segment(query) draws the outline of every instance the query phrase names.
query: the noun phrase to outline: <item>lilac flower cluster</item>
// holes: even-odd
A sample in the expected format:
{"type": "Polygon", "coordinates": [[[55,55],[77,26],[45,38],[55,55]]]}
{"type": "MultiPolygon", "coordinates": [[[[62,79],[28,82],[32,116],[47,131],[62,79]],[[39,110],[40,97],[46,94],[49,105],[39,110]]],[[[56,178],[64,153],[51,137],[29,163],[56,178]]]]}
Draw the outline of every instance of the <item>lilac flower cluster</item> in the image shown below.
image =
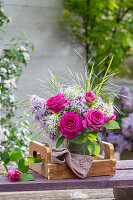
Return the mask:
{"type": "Polygon", "coordinates": [[[123,86],[122,87],[120,93],[120,97],[122,105],[123,107],[124,105],[125,109],[130,110],[132,105],[131,102],[131,97],[130,93],[129,88],[128,89],[125,85],[123,86]]]}
{"type": "Polygon", "coordinates": [[[124,135],[120,134],[122,133],[118,134],[113,134],[115,133],[111,130],[104,129],[104,133],[99,133],[99,135],[103,141],[109,142],[110,143],[114,145],[115,149],[116,152],[120,152],[120,153],[124,151],[124,150],[129,151],[131,151],[133,147],[133,144],[131,140],[129,139],[125,139],[124,135]]]}
{"type": "Polygon", "coordinates": [[[84,97],[82,96],[77,96],[73,98],[72,98],[70,102],[71,102],[71,110],[74,111],[76,107],[79,111],[81,113],[79,114],[86,112],[90,111],[89,110],[89,108],[85,103],[86,101],[84,97]]]}
{"type": "Polygon", "coordinates": [[[126,117],[122,118],[122,131],[123,135],[127,138],[129,138],[133,139],[133,113],[130,113],[128,117],[126,117]]]}
{"type": "Polygon", "coordinates": [[[39,129],[43,129],[46,128],[47,125],[46,120],[47,122],[47,118],[50,113],[45,101],[45,100],[35,95],[33,95],[32,97],[31,95],[30,102],[30,108],[34,114],[35,118],[35,121],[38,122],[38,127],[39,129]]]}

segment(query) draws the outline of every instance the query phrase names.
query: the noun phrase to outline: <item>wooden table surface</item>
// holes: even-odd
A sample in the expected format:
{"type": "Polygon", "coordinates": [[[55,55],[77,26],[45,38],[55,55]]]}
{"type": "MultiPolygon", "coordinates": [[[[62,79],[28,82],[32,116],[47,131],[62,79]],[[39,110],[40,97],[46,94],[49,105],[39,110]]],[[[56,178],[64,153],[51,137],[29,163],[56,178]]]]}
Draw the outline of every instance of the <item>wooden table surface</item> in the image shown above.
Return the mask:
{"type": "MultiPolygon", "coordinates": [[[[133,161],[131,160],[127,160],[129,161],[123,160],[125,161],[117,161],[117,170],[115,175],[108,176],[94,177],[87,178],[83,179],[74,179],[54,180],[48,180],[42,176],[30,170],[30,174],[31,172],[35,178],[35,180],[34,181],[20,182],[19,181],[15,182],[10,181],[7,177],[3,176],[0,176],[0,192],[7,192],[26,191],[35,191],[54,190],[64,190],[83,189],[91,189],[89,188],[97,189],[110,188],[126,186],[133,186],[133,161]]],[[[0,171],[4,170],[2,166],[0,166],[0,171]]]]}

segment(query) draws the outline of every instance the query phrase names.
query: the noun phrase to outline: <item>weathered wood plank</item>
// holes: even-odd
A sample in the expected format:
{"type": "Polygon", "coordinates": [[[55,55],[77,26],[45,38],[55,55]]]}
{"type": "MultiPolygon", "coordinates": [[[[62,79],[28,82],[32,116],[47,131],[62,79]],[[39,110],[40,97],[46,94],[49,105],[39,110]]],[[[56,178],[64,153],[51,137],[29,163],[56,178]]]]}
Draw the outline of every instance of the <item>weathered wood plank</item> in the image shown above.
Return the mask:
{"type": "Polygon", "coordinates": [[[76,199],[94,199],[92,200],[99,199],[103,200],[107,199],[110,200],[114,199],[113,190],[114,189],[100,189],[102,190],[96,189],[85,189],[80,190],[74,189],[76,190],[67,190],[49,191],[42,191],[34,192],[36,191],[30,192],[11,192],[6,193],[4,192],[0,193],[0,199],[5,200],[20,200],[21,197],[21,200],[26,200],[28,199],[33,200],[31,199],[42,200],[42,199],[49,200],[54,199],[59,200],[76,199]]]}
{"type": "MultiPolygon", "coordinates": [[[[54,190],[60,190],[77,189],[102,188],[109,188],[127,186],[133,186],[133,168],[132,170],[133,161],[118,161],[117,164],[117,168],[118,168],[115,175],[108,176],[92,177],[84,179],[74,179],[54,180],[48,180],[42,176],[30,170],[30,174],[31,172],[35,178],[35,180],[34,181],[20,182],[14,182],[10,181],[7,177],[3,176],[0,176],[0,192],[6,192],[25,191],[35,191],[54,190]],[[124,168],[126,164],[126,168],[124,170],[124,168]]],[[[0,166],[0,171],[4,171],[4,167],[0,166]]]]}

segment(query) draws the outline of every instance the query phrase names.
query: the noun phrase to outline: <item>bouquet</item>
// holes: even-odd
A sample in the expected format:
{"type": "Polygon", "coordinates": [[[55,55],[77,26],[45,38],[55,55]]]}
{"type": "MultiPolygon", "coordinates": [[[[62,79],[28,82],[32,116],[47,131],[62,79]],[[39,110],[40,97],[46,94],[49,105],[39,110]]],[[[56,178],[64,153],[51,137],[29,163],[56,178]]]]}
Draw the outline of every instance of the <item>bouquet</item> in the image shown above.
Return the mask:
{"type": "Polygon", "coordinates": [[[112,72],[108,76],[108,72],[113,58],[112,56],[108,67],[104,74],[103,79],[94,74],[94,63],[92,66],[90,72],[86,71],[83,79],[83,75],[74,74],[70,71],[71,80],[70,85],[67,80],[67,84],[62,85],[57,82],[54,75],[51,72],[51,76],[48,81],[51,87],[45,85],[45,91],[50,92],[50,98],[46,99],[42,98],[35,95],[31,96],[30,101],[30,107],[34,116],[35,121],[38,123],[38,127],[41,131],[34,137],[36,137],[42,133],[53,141],[56,141],[56,147],[58,147],[63,143],[64,139],[66,139],[73,143],[80,144],[86,143],[88,148],[89,152],[94,155],[99,155],[100,151],[100,145],[96,141],[99,132],[102,127],[109,129],[119,129],[119,125],[116,121],[116,116],[114,113],[114,108],[113,103],[110,97],[111,92],[115,92],[109,89],[109,85],[108,80],[113,74],[112,72]],[[56,95],[53,95],[50,88],[52,88],[56,95]]]}

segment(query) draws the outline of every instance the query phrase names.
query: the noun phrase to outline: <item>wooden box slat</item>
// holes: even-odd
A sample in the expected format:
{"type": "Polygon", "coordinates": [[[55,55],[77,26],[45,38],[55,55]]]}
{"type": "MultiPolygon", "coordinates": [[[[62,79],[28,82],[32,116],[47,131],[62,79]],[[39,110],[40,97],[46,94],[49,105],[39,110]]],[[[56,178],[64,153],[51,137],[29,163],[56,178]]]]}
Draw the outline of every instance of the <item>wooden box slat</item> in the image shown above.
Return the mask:
{"type": "MultiPolygon", "coordinates": [[[[29,168],[36,172],[50,180],[63,179],[78,178],[71,170],[67,164],[52,164],[51,162],[51,158],[50,147],[44,145],[35,141],[30,143],[29,152],[29,156],[33,158],[34,152],[37,152],[37,157],[43,157],[44,159],[44,161],[40,163],[29,163],[29,168]]],[[[95,176],[112,175],[116,173],[116,161],[114,158],[114,149],[112,144],[107,143],[103,142],[102,145],[102,149],[104,150],[104,154],[105,154],[104,158],[100,158],[96,156],[95,157],[92,163],[92,165],[88,174],[87,177],[95,176]]]]}

